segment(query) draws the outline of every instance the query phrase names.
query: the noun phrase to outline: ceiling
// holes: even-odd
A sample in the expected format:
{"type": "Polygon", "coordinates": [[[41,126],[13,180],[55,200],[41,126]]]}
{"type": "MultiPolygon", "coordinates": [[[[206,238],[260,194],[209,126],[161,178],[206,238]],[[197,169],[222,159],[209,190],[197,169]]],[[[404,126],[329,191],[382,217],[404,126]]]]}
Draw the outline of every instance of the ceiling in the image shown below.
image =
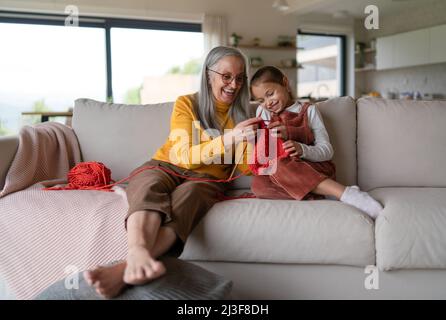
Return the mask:
{"type": "Polygon", "coordinates": [[[362,0],[286,0],[291,8],[286,12],[289,14],[301,15],[312,14],[332,15],[336,13],[342,13],[343,11],[353,18],[360,18],[365,16],[364,10],[366,6],[373,4],[378,7],[380,16],[386,16],[398,14],[401,10],[416,10],[445,0],[362,0]]]}

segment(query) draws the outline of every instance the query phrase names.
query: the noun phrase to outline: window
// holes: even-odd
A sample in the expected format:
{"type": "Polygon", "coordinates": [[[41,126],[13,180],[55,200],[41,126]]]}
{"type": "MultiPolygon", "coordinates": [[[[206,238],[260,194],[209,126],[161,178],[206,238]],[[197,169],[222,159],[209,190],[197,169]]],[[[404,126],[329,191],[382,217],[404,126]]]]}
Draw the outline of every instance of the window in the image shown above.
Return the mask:
{"type": "MultiPolygon", "coordinates": [[[[17,133],[21,125],[34,123],[40,121],[40,117],[20,115],[22,112],[37,111],[66,111],[73,106],[73,102],[76,98],[85,97],[101,100],[106,99],[105,44],[104,37],[105,33],[103,29],[82,27],[76,28],[69,28],[61,26],[6,23],[0,23],[0,41],[3,45],[0,51],[0,135],[4,135],[17,133]]],[[[65,121],[62,117],[56,120],[65,121]]]]}
{"type": "MultiPolygon", "coordinates": [[[[65,15],[26,14],[6,12],[0,12],[0,42],[2,46],[0,53],[0,135],[16,134],[22,125],[39,122],[41,117],[25,115],[21,112],[40,111],[66,111],[73,106],[74,100],[81,97],[121,103],[152,103],[173,100],[179,95],[190,93],[198,89],[198,80],[203,52],[203,37],[200,24],[119,19],[89,18],[80,18],[79,27],[64,27],[65,15]]],[[[51,118],[51,120],[65,122],[66,118],[51,118]]]]}
{"type": "Polygon", "coordinates": [[[158,30],[147,30],[123,28],[111,28],[111,39],[113,90],[114,101],[120,103],[141,103],[146,104],[173,101],[180,95],[188,94],[197,91],[199,87],[199,73],[201,69],[201,57],[203,53],[203,38],[202,33],[158,30]]]}
{"type": "Polygon", "coordinates": [[[313,33],[304,33],[299,31],[297,38],[298,48],[297,58],[298,62],[301,67],[298,71],[298,97],[308,97],[318,99],[330,98],[345,95],[345,36],[315,34],[313,33]]]}

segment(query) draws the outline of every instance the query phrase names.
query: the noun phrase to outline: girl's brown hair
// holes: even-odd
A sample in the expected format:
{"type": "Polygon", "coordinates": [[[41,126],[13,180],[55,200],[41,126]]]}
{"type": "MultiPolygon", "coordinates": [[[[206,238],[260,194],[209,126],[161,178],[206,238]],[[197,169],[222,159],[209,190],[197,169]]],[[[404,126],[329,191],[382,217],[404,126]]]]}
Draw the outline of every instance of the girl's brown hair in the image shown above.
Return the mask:
{"type": "MultiPolygon", "coordinates": [[[[282,86],[285,86],[284,78],[286,77],[281,70],[273,66],[264,66],[257,70],[254,74],[251,79],[250,84],[251,87],[257,85],[255,84],[264,83],[274,83],[278,84],[282,86]]],[[[289,87],[288,88],[287,88],[289,92],[291,99],[295,99],[294,98],[289,87]]]]}

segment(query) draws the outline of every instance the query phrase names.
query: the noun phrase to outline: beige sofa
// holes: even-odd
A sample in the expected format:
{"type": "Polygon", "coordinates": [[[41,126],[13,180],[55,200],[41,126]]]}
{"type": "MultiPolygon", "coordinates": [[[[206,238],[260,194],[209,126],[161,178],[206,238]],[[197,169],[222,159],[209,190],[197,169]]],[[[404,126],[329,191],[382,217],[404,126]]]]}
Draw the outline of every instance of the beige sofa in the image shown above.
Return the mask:
{"type": "MultiPolygon", "coordinates": [[[[446,135],[446,102],[421,102],[365,98],[355,101],[347,96],[318,104],[334,147],[338,181],[348,185],[356,184],[368,191],[386,207],[376,222],[354,208],[334,200],[305,201],[242,199],[217,203],[195,229],[186,244],[181,257],[227,277],[234,282],[232,297],[246,299],[384,299],[407,298],[446,299],[446,293],[446,135]]],[[[132,169],[146,161],[168,136],[170,115],[173,103],[142,106],[110,105],[79,98],[74,108],[73,127],[79,141],[84,161],[102,161],[111,169],[115,180],[126,177],[132,169]]],[[[17,147],[17,137],[0,138],[0,188],[17,147]]],[[[232,185],[235,193],[249,188],[249,178],[245,177],[232,185]]]]}

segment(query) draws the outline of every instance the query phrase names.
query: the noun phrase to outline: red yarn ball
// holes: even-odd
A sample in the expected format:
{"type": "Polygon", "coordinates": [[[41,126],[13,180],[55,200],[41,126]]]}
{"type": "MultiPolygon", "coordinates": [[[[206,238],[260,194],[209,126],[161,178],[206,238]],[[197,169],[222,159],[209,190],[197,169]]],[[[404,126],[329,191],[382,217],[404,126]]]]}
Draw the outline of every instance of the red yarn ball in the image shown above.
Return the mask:
{"type": "Polygon", "coordinates": [[[111,183],[111,171],[103,163],[97,162],[83,162],[78,164],[69,171],[68,176],[68,180],[70,188],[79,189],[92,189],[102,187],[111,183]]]}

